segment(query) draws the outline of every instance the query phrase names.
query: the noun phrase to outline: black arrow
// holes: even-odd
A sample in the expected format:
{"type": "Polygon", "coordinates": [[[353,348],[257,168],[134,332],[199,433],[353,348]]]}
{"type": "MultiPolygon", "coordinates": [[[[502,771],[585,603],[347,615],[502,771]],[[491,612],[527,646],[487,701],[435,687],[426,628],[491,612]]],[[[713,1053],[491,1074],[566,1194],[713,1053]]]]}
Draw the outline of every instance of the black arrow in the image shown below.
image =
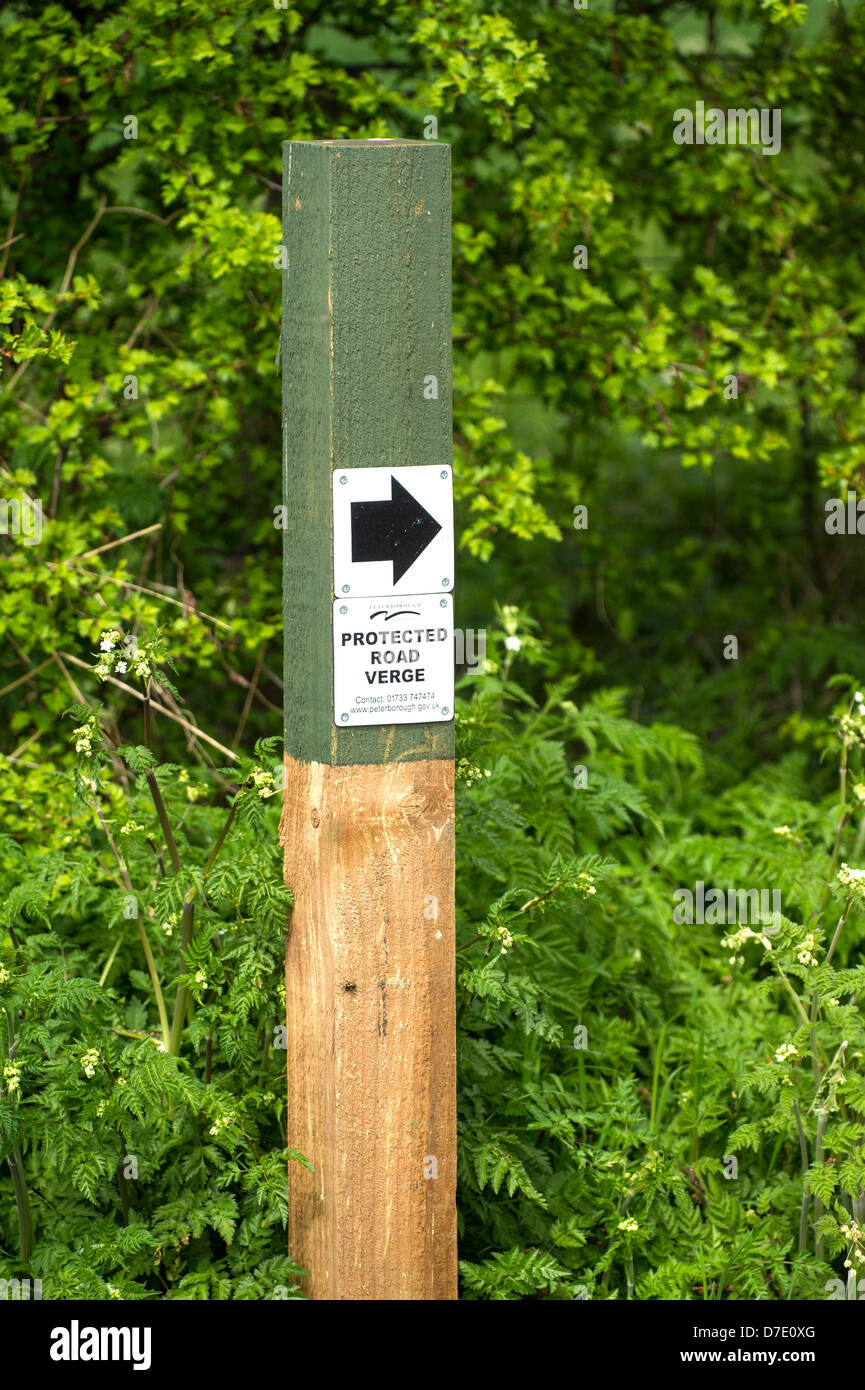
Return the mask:
{"type": "Polygon", "coordinates": [[[442,528],[417,500],[391,475],[391,500],[351,502],[352,561],[356,563],[393,561],[393,585],[402,578],[442,528]]]}

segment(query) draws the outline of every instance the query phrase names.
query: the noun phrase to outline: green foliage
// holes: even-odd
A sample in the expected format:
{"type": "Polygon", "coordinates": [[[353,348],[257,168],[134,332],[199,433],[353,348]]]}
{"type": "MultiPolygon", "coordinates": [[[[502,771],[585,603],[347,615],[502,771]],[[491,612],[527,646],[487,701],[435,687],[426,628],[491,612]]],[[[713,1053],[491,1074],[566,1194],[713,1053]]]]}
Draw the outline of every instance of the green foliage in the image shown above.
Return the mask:
{"type": "Polygon", "coordinates": [[[863,1263],[862,913],[854,870],[865,863],[860,717],[862,557],[858,540],[825,532],[826,499],[862,488],[865,450],[863,275],[856,239],[864,148],[859,116],[865,9],[858,3],[532,3],[384,0],[347,4],[129,0],[126,6],[11,0],[0,18],[0,486],[4,506],[42,499],[43,536],[0,532],[0,1004],[0,1276],[41,1275],[52,1298],[254,1299],[296,1296],[295,1270],[285,1255],[286,1164],[300,1160],[283,1129],[281,934],[291,903],[277,853],[280,602],[278,378],[281,140],[422,135],[430,114],[454,150],[454,406],[461,621],[491,634],[485,669],[465,678],[457,725],[461,1271],[465,1298],[799,1299],[824,1297],[827,1280],[863,1263]],[[699,100],[783,110],[782,151],[674,145],[672,113],[699,100]],[[674,892],[696,886],[781,891],[783,908],[771,931],[674,920],[674,892]]]}
{"type": "MultiPolygon", "coordinates": [[[[854,783],[854,802],[839,809],[837,791],[807,795],[803,752],[713,797],[694,737],[667,725],[640,726],[622,718],[623,691],[599,691],[578,706],[554,686],[541,706],[519,690],[503,628],[488,664],[498,674],[466,676],[457,727],[465,748],[457,886],[461,1004],[460,1071],[462,1243],[465,1295],[474,1298],[788,1299],[822,1297],[841,1260],[864,1261],[865,1025],[860,1000],[865,976],[857,962],[865,881],[838,864],[861,856],[865,835],[861,758],[864,705],[840,705],[835,746],[840,756],[842,801],[854,783]],[[698,880],[725,891],[740,885],[780,892],[784,910],[768,915],[677,922],[675,889],[698,880]],[[569,767],[577,755],[588,781],[572,784],[569,767]]],[[[528,660],[542,665],[546,655],[535,646],[528,660]]]]}
{"type": "MultiPolygon", "coordinates": [[[[208,785],[177,766],[158,763],[151,747],[103,741],[99,710],[73,707],[78,767],[53,776],[53,803],[66,808],[65,833],[51,835],[26,861],[16,840],[4,836],[0,851],[0,1002],[4,1022],[0,1082],[0,1160],[10,1159],[27,1174],[24,1194],[4,1203],[0,1225],[0,1273],[11,1274],[22,1264],[44,1279],[50,1298],[126,1298],[235,1299],[297,1297],[297,1268],[284,1256],[287,1163],[306,1160],[285,1144],[282,955],[291,897],[282,882],[272,771],[260,761],[274,755],[277,739],[259,741],[256,761],[240,757],[241,773],[228,812],[208,785]],[[172,1023],[165,1002],[170,988],[179,990],[172,1023]],[[253,800],[261,815],[235,814],[253,800]],[[14,1255],[14,1216],[19,1228],[18,1259],[14,1255]]],[[[150,708],[151,680],[141,678],[145,712],[150,708]]],[[[140,661],[155,661],[153,641],[140,649],[140,661]]]]}

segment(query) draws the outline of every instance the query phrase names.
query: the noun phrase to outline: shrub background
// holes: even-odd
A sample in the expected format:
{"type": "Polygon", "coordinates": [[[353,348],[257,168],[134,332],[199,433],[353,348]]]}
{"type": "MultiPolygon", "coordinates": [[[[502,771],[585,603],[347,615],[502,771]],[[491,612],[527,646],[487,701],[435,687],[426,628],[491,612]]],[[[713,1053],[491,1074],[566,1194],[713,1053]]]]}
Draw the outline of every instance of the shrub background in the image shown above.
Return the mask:
{"type": "MultiPolygon", "coordinates": [[[[0,535],[0,707],[2,711],[0,989],[6,1020],[2,1062],[20,1076],[0,1097],[0,1277],[44,1275],[47,1297],[284,1297],[295,1287],[284,1249],[282,1055],[267,1044],[279,1017],[280,899],[274,803],[261,801],[226,843],[226,884],[202,902],[196,964],[209,980],[177,1060],[153,1048],[158,1004],[136,933],[118,943],[121,881],[94,804],[81,799],[68,706],[97,707],[107,747],[141,748],[141,701],[88,672],[104,630],[159,637],[179,671],[156,697],[232,752],[280,732],[279,456],[280,158],[283,138],[421,136],[431,114],[454,156],[455,474],[461,556],[459,624],[490,631],[488,669],[465,679],[458,719],[462,1285],[465,1297],[814,1298],[861,1263],[863,1097],[859,898],[836,879],[840,863],[862,864],[860,541],[825,533],[824,500],[861,487],[863,462],[862,7],[856,4],[511,3],[263,4],[132,0],[127,5],[11,3],[1,16],[0,491],[44,500],[42,543],[0,535]],[[722,948],[719,928],[672,923],[673,889],[696,881],[783,891],[785,925],[770,954],[752,940],[722,948]],[[783,150],[673,145],[673,112],[696,103],[782,109],[783,150]],[[21,1180],[26,1179],[33,1240],[20,1244],[21,1180]],[[108,1067],[88,1078],[79,1059],[92,1046],[108,1067]],[[250,896],[256,883],[272,885],[269,908],[250,896]],[[129,1191],[121,1159],[142,1158],[129,1191]],[[138,1101],[117,1099],[121,1073],[138,1101]]],[[[157,715],[153,762],[190,869],[200,874],[240,782],[217,747],[157,715]]],[[[179,944],[160,932],[163,898],[181,889],[159,873],[160,830],[140,754],[106,764],[100,804],[112,835],[133,820],[129,854],[167,988],[177,983],[179,944]]],[[[267,769],[278,755],[266,743],[242,770],[267,769]]]]}

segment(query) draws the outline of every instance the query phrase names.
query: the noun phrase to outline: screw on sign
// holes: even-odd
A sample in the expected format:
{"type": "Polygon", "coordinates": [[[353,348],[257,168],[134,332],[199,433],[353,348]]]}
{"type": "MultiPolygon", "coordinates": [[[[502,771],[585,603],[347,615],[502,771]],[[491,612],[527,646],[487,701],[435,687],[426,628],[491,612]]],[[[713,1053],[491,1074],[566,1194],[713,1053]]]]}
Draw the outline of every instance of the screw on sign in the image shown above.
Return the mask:
{"type": "Polygon", "coordinates": [[[393,140],[287,142],[284,163],[283,379],[284,473],[285,786],[282,828],[286,878],[295,900],[286,946],[287,1142],[314,1164],[314,1173],[292,1164],[288,1253],[309,1272],[305,1290],[316,1299],[451,1299],[456,1298],[453,711],[453,590],[450,157],[444,144],[393,140]]]}

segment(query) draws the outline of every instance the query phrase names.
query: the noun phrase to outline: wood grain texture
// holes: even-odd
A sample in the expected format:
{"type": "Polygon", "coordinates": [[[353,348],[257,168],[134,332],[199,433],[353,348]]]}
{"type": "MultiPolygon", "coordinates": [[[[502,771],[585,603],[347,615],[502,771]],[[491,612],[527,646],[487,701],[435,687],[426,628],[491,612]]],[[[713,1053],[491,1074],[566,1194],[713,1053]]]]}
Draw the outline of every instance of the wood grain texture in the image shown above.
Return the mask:
{"type": "Polygon", "coordinates": [[[451,1299],[456,1297],[456,1142],[452,764],[444,760],[336,768],[286,759],[286,791],[282,827],[287,877],[297,896],[286,953],[288,1091],[287,1140],[315,1163],[314,1174],[292,1164],[290,1183],[289,1251],[310,1273],[305,1290],[316,1299],[451,1299]]]}

